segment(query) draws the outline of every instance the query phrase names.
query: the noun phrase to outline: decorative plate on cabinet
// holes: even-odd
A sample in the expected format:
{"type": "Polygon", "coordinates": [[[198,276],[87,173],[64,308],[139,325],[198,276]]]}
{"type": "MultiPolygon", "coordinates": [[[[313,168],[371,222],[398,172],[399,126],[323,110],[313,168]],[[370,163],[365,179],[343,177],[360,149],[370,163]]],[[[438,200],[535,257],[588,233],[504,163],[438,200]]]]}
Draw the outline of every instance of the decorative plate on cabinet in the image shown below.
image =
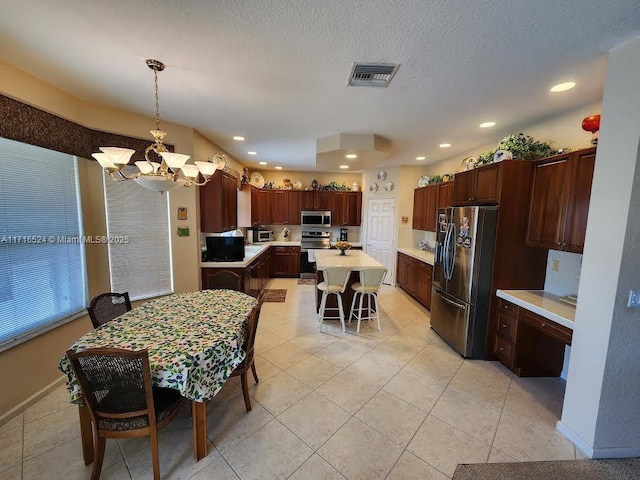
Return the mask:
{"type": "Polygon", "coordinates": [[[387,172],[383,170],[382,170],[378,172],[378,174],[377,178],[380,180],[385,180],[387,177],[387,172]]]}
{"type": "Polygon", "coordinates": [[[385,184],[385,191],[390,192],[394,189],[394,183],[391,181],[390,181],[385,184]]]}
{"type": "Polygon", "coordinates": [[[378,184],[377,183],[373,183],[369,188],[370,191],[373,192],[377,192],[378,188],[378,184]]]}
{"type": "Polygon", "coordinates": [[[430,177],[425,175],[426,176],[422,176],[419,180],[418,185],[420,188],[425,187],[429,184],[430,177]]]}
{"type": "Polygon", "coordinates": [[[261,188],[265,185],[265,181],[262,175],[258,172],[254,172],[251,176],[250,181],[251,185],[252,185],[257,188],[261,188]]]}
{"type": "Polygon", "coordinates": [[[493,162],[495,163],[500,162],[503,160],[509,160],[513,159],[513,155],[511,151],[505,150],[498,150],[494,155],[493,162]]]}
{"type": "Polygon", "coordinates": [[[293,189],[300,190],[301,190],[303,186],[301,182],[299,181],[295,181],[293,184],[293,189]]]}

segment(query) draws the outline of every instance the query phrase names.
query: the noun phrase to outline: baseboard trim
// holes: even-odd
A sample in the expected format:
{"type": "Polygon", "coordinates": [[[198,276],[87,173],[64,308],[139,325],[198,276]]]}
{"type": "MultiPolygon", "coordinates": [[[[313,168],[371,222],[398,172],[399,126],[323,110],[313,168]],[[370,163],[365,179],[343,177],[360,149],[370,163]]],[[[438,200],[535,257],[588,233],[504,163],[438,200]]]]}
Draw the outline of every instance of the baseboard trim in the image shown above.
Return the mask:
{"type": "Polygon", "coordinates": [[[640,446],[626,447],[600,448],[595,449],[584,442],[575,432],[565,425],[562,421],[557,421],[556,428],[564,435],[589,458],[595,459],[616,458],[623,458],[640,457],[640,446]]]}
{"type": "Polygon", "coordinates": [[[14,418],[38,402],[65,382],[66,377],[62,376],[53,382],[52,382],[4,414],[0,415],[0,428],[14,418]]]}

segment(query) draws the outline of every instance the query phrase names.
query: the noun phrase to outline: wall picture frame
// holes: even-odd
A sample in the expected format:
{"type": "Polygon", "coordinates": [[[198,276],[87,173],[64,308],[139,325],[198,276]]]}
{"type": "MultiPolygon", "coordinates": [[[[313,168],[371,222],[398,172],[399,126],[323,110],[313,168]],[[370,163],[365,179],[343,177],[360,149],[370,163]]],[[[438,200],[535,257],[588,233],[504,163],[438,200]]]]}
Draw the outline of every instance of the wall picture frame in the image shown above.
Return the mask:
{"type": "Polygon", "coordinates": [[[178,207],[177,212],[177,219],[180,220],[187,220],[188,218],[188,212],[187,207],[178,207]]]}

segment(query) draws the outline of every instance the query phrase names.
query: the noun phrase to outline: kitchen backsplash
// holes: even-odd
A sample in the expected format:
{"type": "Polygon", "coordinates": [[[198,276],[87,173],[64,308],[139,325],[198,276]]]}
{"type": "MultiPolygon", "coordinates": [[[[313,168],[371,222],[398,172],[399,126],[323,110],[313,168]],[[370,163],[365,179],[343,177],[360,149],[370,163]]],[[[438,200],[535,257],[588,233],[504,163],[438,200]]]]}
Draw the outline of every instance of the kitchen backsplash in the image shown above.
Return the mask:
{"type": "Polygon", "coordinates": [[[544,290],[560,296],[571,295],[576,295],[578,291],[582,261],[582,255],[580,254],[551,250],[549,249],[544,290]],[[554,270],[554,261],[557,262],[557,271],[554,270]]]}

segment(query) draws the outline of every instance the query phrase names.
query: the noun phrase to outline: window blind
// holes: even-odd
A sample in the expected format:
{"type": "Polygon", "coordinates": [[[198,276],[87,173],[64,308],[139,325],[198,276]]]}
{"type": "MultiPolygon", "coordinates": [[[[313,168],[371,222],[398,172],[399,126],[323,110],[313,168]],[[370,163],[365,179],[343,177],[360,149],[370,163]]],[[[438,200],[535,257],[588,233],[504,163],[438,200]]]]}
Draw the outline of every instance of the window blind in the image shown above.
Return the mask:
{"type": "Polygon", "coordinates": [[[45,329],[86,308],[87,300],[86,271],[84,246],[81,240],[82,225],[76,157],[7,139],[0,138],[0,346],[4,346],[45,329]]]}
{"type": "MultiPolygon", "coordinates": [[[[162,194],[143,188],[134,181],[115,182],[105,173],[104,181],[108,236],[111,240],[108,246],[111,282],[111,289],[115,292],[128,292],[133,300],[172,293],[173,287],[169,223],[168,194],[162,194]]],[[[136,173],[137,169],[132,167],[125,167],[126,174],[136,173]]]]}

